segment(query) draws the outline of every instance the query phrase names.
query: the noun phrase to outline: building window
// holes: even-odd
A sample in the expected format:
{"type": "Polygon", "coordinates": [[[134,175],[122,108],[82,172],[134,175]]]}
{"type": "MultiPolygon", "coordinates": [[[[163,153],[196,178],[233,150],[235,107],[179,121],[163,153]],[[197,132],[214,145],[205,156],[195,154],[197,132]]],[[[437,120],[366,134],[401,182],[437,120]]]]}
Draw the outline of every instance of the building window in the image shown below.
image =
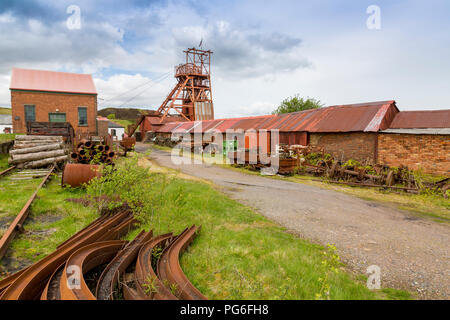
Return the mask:
{"type": "Polygon", "coordinates": [[[33,105],[26,105],[24,106],[25,114],[25,122],[34,121],[36,121],[35,116],[35,106],[33,105]]]}
{"type": "Polygon", "coordinates": [[[115,137],[117,134],[115,129],[111,129],[111,135],[115,137]]]}
{"type": "Polygon", "coordinates": [[[79,107],[78,110],[78,122],[79,126],[86,126],[88,125],[87,114],[87,107],[79,107]]]}
{"type": "Polygon", "coordinates": [[[66,113],[49,113],[49,122],[66,122],[66,113]]]}

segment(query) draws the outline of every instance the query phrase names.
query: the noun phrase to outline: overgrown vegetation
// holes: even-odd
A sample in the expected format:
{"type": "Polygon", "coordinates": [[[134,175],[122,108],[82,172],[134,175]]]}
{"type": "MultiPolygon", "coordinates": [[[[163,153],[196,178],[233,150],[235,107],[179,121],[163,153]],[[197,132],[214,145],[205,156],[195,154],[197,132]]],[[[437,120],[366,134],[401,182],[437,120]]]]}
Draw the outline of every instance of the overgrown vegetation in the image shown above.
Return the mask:
{"type": "Polygon", "coordinates": [[[8,168],[9,167],[8,160],[8,154],[0,154],[0,171],[2,171],[8,168]]]}
{"type": "Polygon", "coordinates": [[[16,135],[17,134],[8,134],[0,133],[0,142],[2,142],[10,140],[14,140],[16,135]]]}
{"type": "MultiPolygon", "coordinates": [[[[109,206],[118,206],[127,201],[141,222],[141,226],[126,237],[131,240],[143,229],[153,229],[155,235],[171,232],[179,233],[185,228],[193,224],[202,225],[201,232],[181,258],[182,267],[187,276],[198,289],[210,299],[316,299],[316,294],[322,292],[323,284],[319,279],[327,279],[327,299],[370,299],[385,298],[384,294],[368,290],[363,283],[354,279],[339,266],[341,272],[328,273],[329,265],[322,264],[324,248],[290,234],[286,230],[239,203],[227,197],[209,185],[201,182],[184,180],[169,174],[152,172],[147,168],[137,166],[139,158],[135,157],[119,163],[114,170],[107,168],[109,176],[97,179],[86,188],[90,199],[105,195],[116,200],[109,206]]],[[[151,280],[146,290],[153,290],[151,280]]],[[[169,288],[175,292],[178,288],[169,288]]]]}
{"type": "MultiPolygon", "coordinates": [[[[55,175],[47,186],[39,191],[38,197],[33,203],[31,211],[24,225],[25,233],[17,235],[11,243],[6,255],[0,262],[0,278],[4,276],[6,271],[17,271],[30,264],[39,260],[55,250],[56,246],[93,221],[98,215],[94,209],[85,207],[80,204],[66,201],[67,198],[80,198],[85,192],[81,189],[61,188],[60,179],[55,175]]],[[[25,180],[12,182],[5,179],[0,179],[0,236],[19,212],[40,183],[41,179],[25,180]]]]}

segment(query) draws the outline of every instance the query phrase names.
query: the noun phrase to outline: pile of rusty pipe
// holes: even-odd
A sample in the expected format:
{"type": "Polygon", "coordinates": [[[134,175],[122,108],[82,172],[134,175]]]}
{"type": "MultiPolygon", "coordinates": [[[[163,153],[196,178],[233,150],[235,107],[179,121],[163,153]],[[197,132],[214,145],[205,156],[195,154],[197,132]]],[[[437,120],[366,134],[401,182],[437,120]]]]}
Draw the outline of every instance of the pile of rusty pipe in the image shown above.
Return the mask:
{"type": "Polygon", "coordinates": [[[105,219],[95,227],[91,228],[87,228],[77,236],[77,240],[72,241],[68,241],[52,253],[24,270],[4,291],[0,299],[5,300],[28,300],[39,299],[44,289],[49,278],[60,265],[66,261],[73,252],[82,247],[95,242],[101,237],[106,241],[114,239],[114,233],[109,231],[114,230],[116,226],[120,225],[123,220],[130,216],[130,212],[123,211],[105,219]]]}
{"type": "Polygon", "coordinates": [[[135,260],[138,253],[143,244],[151,239],[153,234],[152,231],[146,232],[142,231],[138,236],[116,255],[106,267],[103,271],[97,283],[96,292],[96,296],[98,300],[113,300],[113,295],[114,289],[119,279],[120,274],[124,273],[128,266],[135,260]]]}
{"type": "Polygon", "coordinates": [[[38,192],[46,183],[50,177],[56,166],[52,166],[47,175],[43,179],[35,191],[31,196],[25,205],[13,221],[9,227],[0,240],[0,260],[4,255],[8,247],[9,243],[13,240],[17,232],[21,229],[23,224],[27,217],[32,203],[36,197],[38,192]]]}
{"type": "Polygon", "coordinates": [[[82,139],[74,148],[70,156],[73,161],[82,164],[89,164],[93,160],[98,161],[102,163],[108,164],[112,164],[115,154],[111,149],[106,140],[102,142],[85,139],[82,139]]]}
{"type": "Polygon", "coordinates": [[[181,299],[186,300],[206,300],[207,298],[196,288],[192,284],[187,278],[181,268],[179,261],[179,257],[180,255],[194,239],[200,228],[194,225],[184,231],[165,249],[160,258],[157,265],[157,273],[160,280],[176,286],[177,291],[175,295],[181,299]]]}
{"type": "Polygon", "coordinates": [[[170,291],[157,276],[157,275],[152,266],[153,250],[156,248],[164,249],[170,245],[174,238],[172,233],[162,235],[158,236],[144,244],[140,250],[137,258],[135,271],[136,293],[132,292],[134,299],[137,295],[142,300],[146,299],[161,300],[177,300],[177,297],[173,295],[170,291]],[[146,293],[144,288],[146,283],[149,280],[153,281],[153,285],[156,291],[157,292],[150,292],[146,293]]]}

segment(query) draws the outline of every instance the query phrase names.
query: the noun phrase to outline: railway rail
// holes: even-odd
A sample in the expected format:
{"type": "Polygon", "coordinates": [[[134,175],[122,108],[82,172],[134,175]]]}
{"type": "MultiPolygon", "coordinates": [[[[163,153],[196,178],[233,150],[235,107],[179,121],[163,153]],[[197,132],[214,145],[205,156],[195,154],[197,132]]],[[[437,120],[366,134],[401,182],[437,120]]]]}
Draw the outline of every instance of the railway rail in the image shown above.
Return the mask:
{"type": "MultiPolygon", "coordinates": [[[[35,191],[31,196],[22,209],[13,221],[9,227],[0,240],[0,261],[6,252],[8,247],[10,243],[14,238],[17,233],[23,230],[23,224],[28,216],[29,210],[39,191],[47,182],[55,169],[55,166],[52,166],[39,185],[35,191]]],[[[11,170],[15,167],[11,167],[5,171],[11,170]]]]}

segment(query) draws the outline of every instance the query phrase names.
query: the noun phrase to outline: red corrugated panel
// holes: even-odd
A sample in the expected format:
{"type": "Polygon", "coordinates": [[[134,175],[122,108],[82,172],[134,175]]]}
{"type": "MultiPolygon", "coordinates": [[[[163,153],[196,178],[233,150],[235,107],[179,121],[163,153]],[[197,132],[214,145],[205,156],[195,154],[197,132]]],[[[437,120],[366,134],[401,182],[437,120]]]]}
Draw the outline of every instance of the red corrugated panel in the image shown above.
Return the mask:
{"type": "Polygon", "coordinates": [[[172,131],[173,130],[182,124],[183,123],[177,122],[170,122],[172,123],[167,123],[163,125],[159,128],[156,129],[157,132],[166,133],[171,133],[172,131]]]}
{"type": "Polygon", "coordinates": [[[295,117],[292,125],[288,127],[284,127],[282,131],[296,131],[319,132],[348,132],[361,131],[376,132],[383,128],[383,121],[386,114],[389,110],[396,110],[394,112],[399,112],[395,105],[395,101],[386,101],[384,102],[378,102],[350,105],[334,106],[306,111],[292,114],[292,117],[295,117]]]}
{"type": "Polygon", "coordinates": [[[13,68],[12,72],[10,89],[21,90],[47,91],[56,92],[78,93],[87,94],[97,94],[97,93],[91,74],[80,74],[61,72],[48,71],[13,68]]]}
{"type": "Polygon", "coordinates": [[[259,116],[242,118],[237,122],[230,127],[230,129],[235,129],[235,130],[239,129],[244,131],[254,129],[255,131],[259,124],[263,122],[269,118],[274,117],[271,115],[266,115],[264,116],[259,116]]]}
{"type": "Polygon", "coordinates": [[[400,112],[396,115],[389,128],[396,129],[404,129],[427,128],[450,128],[450,110],[448,109],[446,110],[420,111],[408,111],[400,112]]]}

